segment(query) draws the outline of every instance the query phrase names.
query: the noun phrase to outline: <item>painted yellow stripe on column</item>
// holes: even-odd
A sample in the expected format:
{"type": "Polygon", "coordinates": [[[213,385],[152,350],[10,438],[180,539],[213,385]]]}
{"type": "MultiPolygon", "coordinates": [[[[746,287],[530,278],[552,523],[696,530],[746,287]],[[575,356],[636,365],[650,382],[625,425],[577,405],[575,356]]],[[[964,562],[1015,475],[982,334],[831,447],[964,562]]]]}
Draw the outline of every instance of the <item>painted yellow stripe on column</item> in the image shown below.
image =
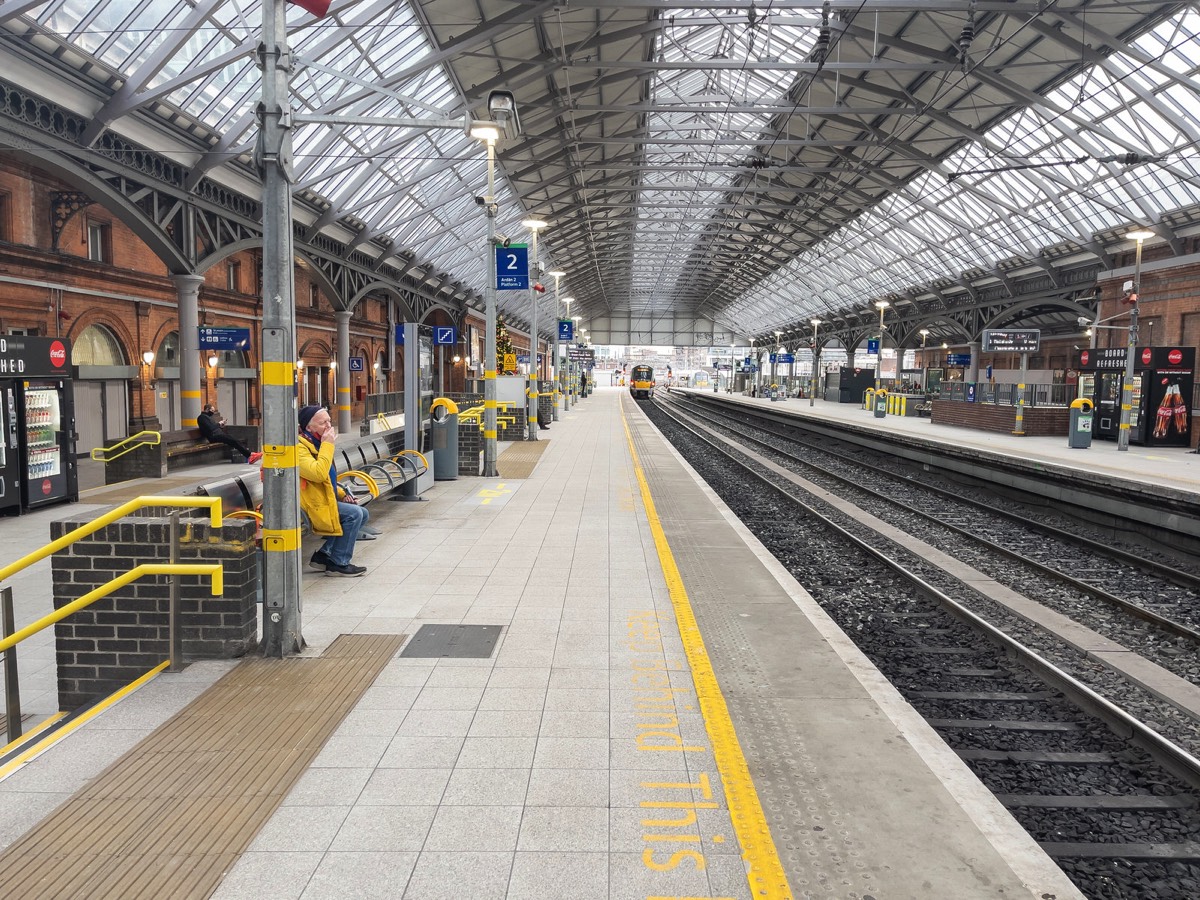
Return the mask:
{"type": "Polygon", "coordinates": [[[349,386],[343,387],[338,386],[337,391],[340,394],[349,394],[351,390],[349,386]]]}
{"type": "Polygon", "coordinates": [[[199,399],[202,393],[198,390],[184,390],[180,392],[181,398],[188,399],[199,399]]]}
{"type": "Polygon", "coordinates": [[[483,405],[485,409],[496,409],[498,406],[498,401],[494,400],[485,400],[483,405]]]}
{"type": "Polygon", "coordinates": [[[295,382],[295,368],[292,363],[284,362],[263,362],[262,367],[262,381],[263,385],[292,386],[295,382]]]}
{"type": "Polygon", "coordinates": [[[484,429],[483,434],[486,439],[491,439],[493,440],[497,438],[497,431],[484,429]]]}
{"type": "Polygon", "coordinates": [[[191,419],[186,419],[181,419],[181,425],[186,428],[196,427],[199,424],[195,418],[191,419]]]}
{"type": "Polygon", "coordinates": [[[301,539],[300,528],[293,529],[264,529],[262,535],[262,546],[265,551],[274,552],[282,552],[299,549],[301,539]]]}
{"type": "Polygon", "coordinates": [[[485,370],[484,375],[484,379],[496,379],[497,375],[496,370],[485,370]]]}
{"type": "Polygon", "coordinates": [[[791,900],[792,895],[730,716],[705,647],[683,582],[661,524],[635,448],[622,401],[621,407],[622,421],[648,521],[668,589],[708,735],[713,747],[714,760],[722,779],[732,822],[743,851],[751,895],[758,900],[791,900]]]}

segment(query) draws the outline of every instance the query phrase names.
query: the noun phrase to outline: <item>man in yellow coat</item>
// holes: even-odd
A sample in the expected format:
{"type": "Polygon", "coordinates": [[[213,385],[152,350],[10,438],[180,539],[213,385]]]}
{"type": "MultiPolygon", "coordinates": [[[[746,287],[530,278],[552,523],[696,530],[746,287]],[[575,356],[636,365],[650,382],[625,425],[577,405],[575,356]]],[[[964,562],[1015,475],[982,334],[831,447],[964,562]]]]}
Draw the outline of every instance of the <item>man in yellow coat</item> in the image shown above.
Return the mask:
{"type": "Polygon", "coordinates": [[[365,567],[354,565],[351,560],[355,544],[360,531],[370,518],[367,510],[355,503],[353,497],[337,485],[334,452],[336,433],[328,411],[322,407],[313,405],[302,408],[299,413],[299,442],[297,458],[300,479],[300,504],[315,534],[327,536],[325,542],[310,560],[309,566],[330,576],[358,577],[366,573],[365,567]]]}

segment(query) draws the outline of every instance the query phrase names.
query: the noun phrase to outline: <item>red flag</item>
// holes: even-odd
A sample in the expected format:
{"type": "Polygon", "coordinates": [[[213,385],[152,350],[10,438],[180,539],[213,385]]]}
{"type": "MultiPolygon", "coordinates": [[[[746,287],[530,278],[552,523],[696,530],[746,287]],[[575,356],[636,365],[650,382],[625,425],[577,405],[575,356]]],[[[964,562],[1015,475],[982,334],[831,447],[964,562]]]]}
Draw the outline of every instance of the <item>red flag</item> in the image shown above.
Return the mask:
{"type": "Polygon", "coordinates": [[[288,0],[288,2],[301,7],[318,18],[325,16],[329,9],[332,0],[288,0]]]}

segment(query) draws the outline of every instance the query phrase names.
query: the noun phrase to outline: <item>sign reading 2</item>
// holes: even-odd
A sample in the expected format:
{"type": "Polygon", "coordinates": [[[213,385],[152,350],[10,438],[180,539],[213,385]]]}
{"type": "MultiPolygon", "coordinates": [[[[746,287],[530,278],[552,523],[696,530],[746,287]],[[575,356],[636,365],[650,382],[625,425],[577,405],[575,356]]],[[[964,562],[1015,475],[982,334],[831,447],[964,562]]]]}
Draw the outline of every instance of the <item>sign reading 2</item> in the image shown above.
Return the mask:
{"type": "Polygon", "coordinates": [[[508,247],[495,247],[497,276],[496,285],[496,290],[527,290],[529,286],[528,263],[528,247],[515,245],[508,247]]]}

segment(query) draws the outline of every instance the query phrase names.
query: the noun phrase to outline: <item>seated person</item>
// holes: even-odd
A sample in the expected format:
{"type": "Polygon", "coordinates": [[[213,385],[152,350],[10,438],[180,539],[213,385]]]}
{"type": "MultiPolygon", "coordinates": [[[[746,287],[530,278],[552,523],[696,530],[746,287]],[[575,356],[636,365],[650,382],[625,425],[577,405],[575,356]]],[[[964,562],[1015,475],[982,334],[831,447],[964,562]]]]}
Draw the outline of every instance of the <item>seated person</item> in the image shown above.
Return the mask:
{"type": "Polygon", "coordinates": [[[366,574],[366,568],[351,563],[354,546],[362,528],[369,520],[369,512],[356,504],[354,498],[337,484],[334,457],[335,430],[329,412],[322,407],[313,405],[302,408],[299,413],[299,435],[297,451],[297,462],[300,478],[300,503],[314,534],[326,536],[324,544],[310,559],[309,566],[330,576],[358,577],[366,574]]]}
{"type": "Polygon", "coordinates": [[[221,417],[214,404],[208,403],[203,407],[203,411],[197,418],[197,425],[203,437],[211,443],[219,443],[224,444],[235,449],[245,457],[250,464],[257,463],[262,457],[263,453],[250,451],[244,444],[231,436],[224,431],[225,419],[221,417]]]}

